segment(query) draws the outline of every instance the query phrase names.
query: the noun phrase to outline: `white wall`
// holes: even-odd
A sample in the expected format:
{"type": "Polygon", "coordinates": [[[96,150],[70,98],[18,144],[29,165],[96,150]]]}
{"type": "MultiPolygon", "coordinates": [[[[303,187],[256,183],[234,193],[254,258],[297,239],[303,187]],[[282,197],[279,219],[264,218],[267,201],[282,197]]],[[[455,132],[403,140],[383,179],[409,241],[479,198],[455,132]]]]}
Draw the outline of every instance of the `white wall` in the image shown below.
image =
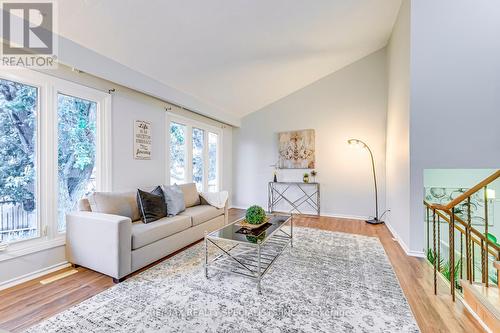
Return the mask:
{"type": "Polygon", "coordinates": [[[387,49],[388,91],[387,129],[386,137],[387,141],[386,152],[386,184],[387,188],[386,205],[390,211],[387,215],[385,221],[406,252],[409,252],[408,244],[410,244],[410,150],[410,34],[410,0],[403,0],[387,49]]]}
{"type": "MultiPolygon", "coordinates": [[[[72,71],[66,66],[61,66],[57,71],[51,70],[45,73],[105,91],[115,87],[116,91],[112,95],[112,190],[126,190],[166,183],[166,109],[167,105],[171,107],[171,112],[216,126],[223,127],[223,135],[222,188],[231,191],[232,177],[232,127],[220,123],[169,104],[165,102],[113,83],[85,74],[79,74],[72,71]],[[133,125],[135,120],[144,120],[152,122],[153,146],[152,159],[147,161],[133,159],[133,125]]],[[[65,262],[65,255],[64,246],[53,248],[0,262],[0,289],[2,284],[12,279],[57,265],[65,262]]]]}
{"type": "Polygon", "coordinates": [[[411,196],[410,249],[418,251],[424,247],[424,211],[422,207],[423,189],[423,170],[433,168],[500,168],[500,40],[497,35],[500,30],[500,7],[497,0],[482,0],[478,1],[462,0],[419,0],[412,2],[411,19],[411,116],[410,124],[411,160],[411,196]]]}
{"type": "MultiPolygon", "coordinates": [[[[302,129],[316,129],[316,169],[318,173],[317,181],[321,183],[322,214],[339,216],[352,216],[365,218],[374,214],[374,194],[369,155],[367,151],[353,149],[345,142],[350,138],[359,138],[368,143],[373,151],[376,161],[379,184],[380,210],[385,209],[385,138],[387,95],[385,60],[386,56],[384,48],[270,105],[243,118],[241,128],[233,130],[233,201],[235,206],[246,207],[252,204],[258,204],[267,208],[267,184],[272,178],[273,167],[269,167],[278,159],[277,144],[277,132],[302,129]]],[[[290,180],[301,181],[304,170],[279,170],[278,180],[290,180]]]]}

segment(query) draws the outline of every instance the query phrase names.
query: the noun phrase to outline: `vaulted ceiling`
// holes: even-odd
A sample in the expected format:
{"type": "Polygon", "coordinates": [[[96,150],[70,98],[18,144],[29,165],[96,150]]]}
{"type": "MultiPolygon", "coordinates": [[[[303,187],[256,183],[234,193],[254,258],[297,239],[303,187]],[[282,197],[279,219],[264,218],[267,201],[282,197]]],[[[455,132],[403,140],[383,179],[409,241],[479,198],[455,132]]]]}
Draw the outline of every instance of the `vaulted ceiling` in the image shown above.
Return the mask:
{"type": "Polygon", "coordinates": [[[146,1],[120,0],[74,0],[59,2],[59,34],[156,80],[193,96],[226,112],[240,117],[257,110],[385,46],[389,37],[402,0],[208,0],[150,0],[146,1]]]}

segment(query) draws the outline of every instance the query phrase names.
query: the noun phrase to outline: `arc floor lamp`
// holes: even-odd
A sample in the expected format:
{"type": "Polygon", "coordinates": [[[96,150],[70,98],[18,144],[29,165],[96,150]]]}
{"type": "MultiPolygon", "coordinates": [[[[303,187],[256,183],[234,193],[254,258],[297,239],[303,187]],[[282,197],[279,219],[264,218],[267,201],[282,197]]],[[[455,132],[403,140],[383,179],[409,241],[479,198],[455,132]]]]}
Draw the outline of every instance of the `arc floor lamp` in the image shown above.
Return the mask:
{"type": "Polygon", "coordinates": [[[376,224],[385,223],[379,219],[378,200],[378,192],[376,176],[375,166],[373,154],[371,150],[368,145],[364,142],[358,139],[350,139],[347,141],[349,145],[361,148],[366,148],[370,155],[372,168],[374,184],[375,192],[375,210],[376,214],[374,218],[375,219],[366,220],[367,223],[374,224],[376,224]]]}

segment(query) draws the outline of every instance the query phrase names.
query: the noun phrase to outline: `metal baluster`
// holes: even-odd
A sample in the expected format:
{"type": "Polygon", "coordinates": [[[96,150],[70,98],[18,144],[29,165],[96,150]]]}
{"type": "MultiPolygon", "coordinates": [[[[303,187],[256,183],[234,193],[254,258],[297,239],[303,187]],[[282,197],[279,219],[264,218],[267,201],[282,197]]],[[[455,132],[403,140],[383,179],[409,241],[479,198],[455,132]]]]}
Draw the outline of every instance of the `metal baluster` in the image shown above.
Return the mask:
{"type": "Polygon", "coordinates": [[[471,284],[473,279],[473,275],[472,271],[474,270],[473,261],[471,257],[471,246],[473,249],[473,246],[471,236],[471,207],[470,202],[471,200],[469,196],[467,199],[467,215],[468,215],[466,231],[466,258],[467,278],[471,284]]]}
{"type": "Polygon", "coordinates": [[[474,243],[470,244],[473,246],[471,247],[472,253],[471,252],[472,259],[472,279],[471,283],[475,281],[475,265],[474,267],[475,261],[475,247],[474,243]]]}
{"type": "Polygon", "coordinates": [[[437,267],[436,248],[436,211],[437,210],[433,209],[433,251],[434,261],[433,265],[434,271],[434,294],[437,295],[437,267]]]}
{"type": "Polygon", "coordinates": [[[463,235],[464,234],[460,233],[460,279],[463,279],[463,235]]]}
{"type": "Polygon", "coordinates": [[[484,241],[485,240],[481,239],[481,282],[484,283],[485,283],[484,267],[485,267],[484,260],[485,262],[484,251],[484,241]]]}
{"type": "Polygon", "coordinates": [[[442,271],[441,270],[440,261],[440,224],[440,217],[438,213],[437,218],[437,264],[438,272],[442,271]]]}
{"type": "Polygon", "coordinates": [[[487,190],[487,186],[485,186],[484,189],[484,197],[485,217],[485,237],[486,241],[485,248],[485,268],[484,266],[485,272],[485,286],[488,287],[489,285],[488,259],[489,254],[488,250],[489,248],[488,239],[488,201],[487,190]]]}
{"type": "Polygon", "coordinates": [[[450,281],[452,300],[454,303],[455,299],[455,272],[454,241],[454,221],[455,223],[454,207],[451,208],[450,217],[449,239],[450,247],[449,261],[450,277],[450,281]]]}

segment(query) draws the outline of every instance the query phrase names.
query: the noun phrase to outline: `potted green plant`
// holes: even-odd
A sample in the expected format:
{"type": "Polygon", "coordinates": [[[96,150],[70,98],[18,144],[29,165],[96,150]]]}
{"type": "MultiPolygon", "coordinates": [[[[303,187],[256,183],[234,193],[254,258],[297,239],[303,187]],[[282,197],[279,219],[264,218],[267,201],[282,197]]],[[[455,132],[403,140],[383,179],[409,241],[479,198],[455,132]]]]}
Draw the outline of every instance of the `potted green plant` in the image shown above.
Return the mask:
{"type": "Polygon", "coordinates": [[[303,178],[303,182],[305,183],[309,183],[309,175],[308,173],[304,173],[303,178]]]}
{"type": "Polygon", "coordinates": [[[252,224],[261,224],[265,221],[266,215],[265,210],[261,207],[257,205],[253,205],[246,210],[245,218],[246,218],[247,223],[252,224]]]}

